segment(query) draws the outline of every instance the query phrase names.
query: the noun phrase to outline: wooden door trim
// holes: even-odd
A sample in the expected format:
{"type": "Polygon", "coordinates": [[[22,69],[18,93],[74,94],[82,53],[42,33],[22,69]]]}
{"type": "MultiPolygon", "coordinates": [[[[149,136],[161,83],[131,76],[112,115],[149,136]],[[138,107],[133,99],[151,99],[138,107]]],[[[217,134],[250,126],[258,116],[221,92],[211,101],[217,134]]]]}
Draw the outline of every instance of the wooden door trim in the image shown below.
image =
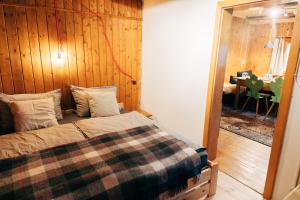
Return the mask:
{"type": "MultiPolygon", "coordinates": [[[[222,26],[224,23],[224,11],[231,8],[239,6],[247,6],[251,7],[254,3],[268,4],[272,5],[279,2],[276,0],[225,0],[217,4],[214,39],[212,53],[211,64],[208,87],[204,130],[203,145],[207,148],[209,159],[216,160],[218,133],[216,127],[219,127],[220,120],[212,117],[214,116],[221,115],[221,111],[216,104],[221,103],[221,99],[218,95],[222,94],[220,85],[220,81],[216,81],[218,75],[224,66],[218,65],[218,61],[220,52],[220,43],[222,40],[222,26]],[[214,132],[210,131],[214,129],[214,132]]],[[[291,52],[289,58],[288,67],[285,76],[285,80],[283,88],[283,94],[278,113],[275,129],[272,148],[269,162],[267,176],[263,196],[266,199],[271,199],[273,190],[281,152],[285,131],[288,116],[288,112],[290,105],[294,83],[294,77],[297,67],[298,57],[300,45],[300,3],[297,8],[298,12],[296,18],[293,32],[293,36],[291,44],[291,52]]]]}

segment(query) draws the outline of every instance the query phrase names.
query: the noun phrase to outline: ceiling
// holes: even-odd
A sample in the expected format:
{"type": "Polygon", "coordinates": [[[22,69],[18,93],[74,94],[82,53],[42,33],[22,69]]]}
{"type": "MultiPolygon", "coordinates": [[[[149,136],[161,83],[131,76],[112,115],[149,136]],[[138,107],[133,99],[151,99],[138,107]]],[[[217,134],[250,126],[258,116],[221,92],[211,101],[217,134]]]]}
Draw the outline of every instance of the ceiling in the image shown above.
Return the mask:
{"type": "Polygon", "coordinates": [[[294,18],[297,13],[297,5],[298,1],[294,0],[285,0],[278,4],[274,6],[275,5],[269,6],[260,6],[248,8],[238,8],[233,10],[233,16],[250,20],[253,19],[283,19],[294,18]]]}

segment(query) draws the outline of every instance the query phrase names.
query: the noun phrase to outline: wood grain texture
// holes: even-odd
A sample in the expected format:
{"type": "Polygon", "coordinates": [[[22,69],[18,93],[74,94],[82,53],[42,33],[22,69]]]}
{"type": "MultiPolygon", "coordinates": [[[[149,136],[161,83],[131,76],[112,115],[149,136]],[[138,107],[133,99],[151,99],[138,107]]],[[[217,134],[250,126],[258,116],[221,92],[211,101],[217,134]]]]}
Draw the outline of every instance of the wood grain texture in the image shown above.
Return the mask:
{"type": "Polygon", "coordinates": [[[51,0],[38,1],[32,0],[20,1],[2,0],[0,4],[0,34],[1,38],[0,49],[0,91],[11,94],[18,93],[31,93],[44,92],[59,88],[63,90],[62,101],[62,108],[67,109],[72,108],[71,94],[69,88],[70,84],[86,87],[113,85],[118,86],[118,102],[124,102],[126,110],[133,110],[139,108],[140,88],[141,46],[142,4],[140,0],[115,1],[111,0],[90,0],[86,1],[72,0],[55,1],[51,0]],[[132,85],[130,78],[124,76],[113,62],[113,55],[120,64],[122,70],[131,75],[137,80],[137,85],[132,85]],[[61,45],[63,50],[63,61],[57,59],[57,55],[61,45]],[[109,49],[103,33],[106,33],[113,52],[109,49]],[[103,19],[104,23],[93,14],[97,13],[103,19]]]}
{"type": "MultiPolygon", "coordinates": [[[[225,82],[229,82],[231,76],[236,76],[237,71],[251,70],[258,76],[262,76],[268,72],[272,54],[272,49],[263,48],[270,38],[271,30],[272,28],[270,23],[251,23],[244,19],[233,17],[233,20],[231,32],[230,45],[227,59],[227,63],[225,77],[225,82]]],[[[293,23],[276,23],[276,37],[292,37],[293,23]]],[[[290,41],[290,38],[285,38],[285,40],[290,41]]]]}
{"type": "Polygon", "coordinates": [[[267,146],[230,132],[223,129],[220,129],[218,144],[217,162],[218,160],[220,170],[231,176],[254,190],[261,194],[263,193],[267,171],[269,158],[270,154],[271,148],[267,146]]]}

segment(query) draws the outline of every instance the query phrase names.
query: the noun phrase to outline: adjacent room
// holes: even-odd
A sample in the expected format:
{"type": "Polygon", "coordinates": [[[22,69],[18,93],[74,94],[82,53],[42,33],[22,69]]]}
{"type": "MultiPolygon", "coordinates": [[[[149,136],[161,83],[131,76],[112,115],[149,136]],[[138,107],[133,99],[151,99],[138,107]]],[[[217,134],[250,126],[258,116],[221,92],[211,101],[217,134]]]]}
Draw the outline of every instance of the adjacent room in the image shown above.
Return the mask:
{"type": "Polygon", "coordinates": [[[274,200],[295,200],[300,192],[299,122],[300,92],[299,76],[300,22],[300,6],[297,0],[61,0],[0,0],[0,200],[51,200],[55,199],[70,200],[86,200],[90,199],[109,200],[274,200]]]}
{"type": "Polygon", "coordinates": [[[292,35],[295,19],[297,12],[297,1],[274,5],[258,6],[253,5],[251,8],[237,8],[233,10],[231,29],[223,90],[222,111],[220,130],[218,154],[219,154],[218,160],[222,171],[239,180],[259,193],[263,193],[274,132],[277,114],[282,94],[282,87],[284,83],[284,76],[287,69],[288,57],[290,52],[292,35]]]}

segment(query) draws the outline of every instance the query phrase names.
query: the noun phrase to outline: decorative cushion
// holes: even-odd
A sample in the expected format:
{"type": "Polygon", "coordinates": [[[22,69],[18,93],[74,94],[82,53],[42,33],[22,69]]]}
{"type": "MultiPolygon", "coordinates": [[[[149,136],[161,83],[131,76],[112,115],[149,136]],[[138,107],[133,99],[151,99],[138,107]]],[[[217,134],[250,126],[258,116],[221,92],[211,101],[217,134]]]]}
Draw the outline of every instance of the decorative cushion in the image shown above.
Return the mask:
{"type": "Polygon", "coordinates": [[[62,90],[59,89],[51,91],[45,93],[27,94],[20,94],[10,95],[2,93],[0,93],[0,134],[3,133],[7,133],[14,132],[14,127],[13,118],[9,107],[9,103],[12,101],[18,101],[31,100],[42,99],[50,97],[54,97],[54,107],[55,113],[57,120],[59,120],[63,119],[61,108],[61,91],[62,90]]]}
{"type": "Polygon", "coordinates": [[[99,92],[97,93],[88,93],[89,99],[89,105],[91,116],[92,117],[104,117],[116,115],[120,114],[120,112],[116,97],[115,93],[113,92],[99,92]]]}
{"type": "Polygon", "coordinates": [[[87,93],[88,92],[113,92],[116,97],[117,91],[117,87],[115,86],[94,87],[90,88],[79,87],[77,86],[71,85],[70,88],[76,104],[76,112],[79,117],[86,117],[90,115],[89,104],[87,93]]]}
{"type": "Polygon", "coordinates": [[[27,131],[50,127],[53,126],[58,125],[54,109],[54,102],[53,97],[49,97],[51,98],[43,99],[32,100],[20,101],[14,101],[10,102],[10,104],[11,112],[14,118],[14,122],[16,132],[23,131],[27,131]]]}

